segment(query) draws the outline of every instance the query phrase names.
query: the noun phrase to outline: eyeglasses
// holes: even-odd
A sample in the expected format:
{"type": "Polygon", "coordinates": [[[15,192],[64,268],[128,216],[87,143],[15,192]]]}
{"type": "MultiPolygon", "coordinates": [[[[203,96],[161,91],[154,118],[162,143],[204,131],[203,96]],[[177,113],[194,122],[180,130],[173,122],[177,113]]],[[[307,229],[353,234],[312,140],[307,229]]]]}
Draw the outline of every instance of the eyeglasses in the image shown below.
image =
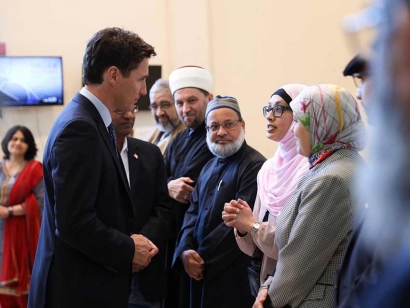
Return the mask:
{"type": "Polygon", "coordinates": [[[354,83],[357,88],[359,88],[366,79],[368,78],[369,74],[364,72],[360,73],[359,73],[352,75],[354,83]]]}
{"type": "Polygon", "coordinates": [[[128,112],[132,112],[130,113],[135,114],[139,111],[139,109],[137,105],[135,105],[133,110],[129,111],[130,110],[114,109],[113,112],[114,113],[122,115],[128,112]]]}
{"type": "Polygon", "coordinates": [[[149,105],[149,109],[155,111],[157,111],[159,107],[160,108],[164,110],[166,110],[172,107],[172,104],[169,102],[161,102],[159,105],[155,104],[153,104],[149,105]]]}
{"type": "Polygon", "coordinates": [[[219,131],[220,127],[222,126],[226,131],[233,130],[241,120],[238,120],[234,121],[230,121],[226,122],[223,124],[212,124],[208,126],[205,126],[206,129],[211,132],[215,132],[219,131]]]}
{"type": "Polygon", "coordinates": [[[362,81],[361,77],[357,76],[352,76],[353,78],[354,83],[357,88],[359,88],[361,85],[362,81]]]}
{"type": "Polygon", "coordinates": [[[265,106],[263,108],[263,113],[264,117],[267,117],[270,112],[273,112],[273,116],[276,118],[278,118],[282,116],[285,109],[286,110],[292,111],[292,109],[291,108],[287,106],[278,105],[273,107],[265,106]]]}

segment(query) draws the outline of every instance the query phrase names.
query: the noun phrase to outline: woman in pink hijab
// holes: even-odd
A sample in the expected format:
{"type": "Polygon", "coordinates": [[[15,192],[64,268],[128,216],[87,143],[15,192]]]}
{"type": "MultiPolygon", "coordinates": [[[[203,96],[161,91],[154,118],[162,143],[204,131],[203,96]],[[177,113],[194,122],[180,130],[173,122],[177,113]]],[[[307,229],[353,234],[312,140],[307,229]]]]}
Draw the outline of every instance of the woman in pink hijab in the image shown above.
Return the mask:
{"type": "Polygon", "coordinates": [[[257,256],[260,250],[263,254],[260,272],[260,284],[264,282],[268,275],[271,275],[276,266],[277,250],[273,245],[274,241],[277,216],[286,202],[293,193],[302,175],[308,171],[309,165],[306,158],[298,154],[293,131],[293,119],[292,110],[288,105],[306,86],[299,84],[289,84],[278,89],[271,97],[268,106],[263,107],[263,113],[266,120],[267,138],[278,143],[278,148],[274,156],[265,162],[258,174],[258,191],[253,209],[243,200],[235,200],[225,204],[224,211],[222,217],[226,225],[235,228],[235,233],[238,245],[242,251],[250,256],[257,256]]]}

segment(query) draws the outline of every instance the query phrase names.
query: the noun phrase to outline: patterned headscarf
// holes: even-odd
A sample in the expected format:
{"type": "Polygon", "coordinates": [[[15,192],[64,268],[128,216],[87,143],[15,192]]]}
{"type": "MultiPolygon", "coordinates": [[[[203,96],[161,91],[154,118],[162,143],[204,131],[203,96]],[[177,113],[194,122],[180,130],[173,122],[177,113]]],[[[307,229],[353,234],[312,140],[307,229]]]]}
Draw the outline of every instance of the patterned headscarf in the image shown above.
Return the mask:
{"type": "Polygon", "coordinates": [[[366,143],[365,128],[356,101],[350,93],[342,87],[330,84],[322,84],[310,87],[301,92],[290,104],[294,114],[310,133],[310,138],[312,149],[312,154],[309,160],[311,165],[323,154],[327,152],[333,152],[341,148],[350,148],[359,151],[363,149],[366,143]]]}

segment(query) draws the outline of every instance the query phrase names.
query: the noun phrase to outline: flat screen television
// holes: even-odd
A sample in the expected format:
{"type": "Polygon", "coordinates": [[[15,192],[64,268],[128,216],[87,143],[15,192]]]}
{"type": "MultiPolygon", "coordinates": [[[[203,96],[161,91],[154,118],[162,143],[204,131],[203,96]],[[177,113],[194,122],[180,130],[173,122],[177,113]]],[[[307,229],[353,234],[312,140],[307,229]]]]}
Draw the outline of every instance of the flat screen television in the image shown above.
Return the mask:
{"type": "Polygon", "coordinates": [[[63,105],[63,79],[62,58],[55,56],[0,56],[0,106],[38,106],[63,105]]]}

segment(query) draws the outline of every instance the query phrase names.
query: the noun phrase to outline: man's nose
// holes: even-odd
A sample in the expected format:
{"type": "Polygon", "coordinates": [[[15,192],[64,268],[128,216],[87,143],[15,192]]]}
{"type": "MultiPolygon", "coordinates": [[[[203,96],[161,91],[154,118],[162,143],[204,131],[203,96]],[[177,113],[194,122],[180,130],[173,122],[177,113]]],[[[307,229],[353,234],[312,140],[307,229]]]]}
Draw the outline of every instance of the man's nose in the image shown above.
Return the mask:
{"type": "Polygon", "coordinates": [[[360,85],[357,89],[356,94],[356,98],[360,100],[362,99],[362,85],[360,85]]]}
{"type": "Polygon", "coordinates": [[[157,110],[156,111],[156,116],[160,117],[161,116],[165,113],[163,109],[162,110],[161,106],[158,106],[157,110]]]}
{"type": "Polygon", "coordinates": [[[123,116],[125,118],[132,118],[136,115],[132,112],[134,111],[128,111],[124,113],[123,116]]]}
{"type": "Polygon", "coordinates": [[[190,110],[191,108],[189,104],[188,103],[184,103],[182,109],[184,114],[187,114],[190,110]]]}
{"type": "Polygon", "coordinates": [[[142,96],[147,94],[147,90],[146,81],[144,80],[140,90],[140,95],[142,96]]]}
{"type": "Polygon", "coordinates": [[[227,132],[225,128],[221,125],[220,125],[217,131],[217,135],[222,136],[227,134],[227,132]]]}

